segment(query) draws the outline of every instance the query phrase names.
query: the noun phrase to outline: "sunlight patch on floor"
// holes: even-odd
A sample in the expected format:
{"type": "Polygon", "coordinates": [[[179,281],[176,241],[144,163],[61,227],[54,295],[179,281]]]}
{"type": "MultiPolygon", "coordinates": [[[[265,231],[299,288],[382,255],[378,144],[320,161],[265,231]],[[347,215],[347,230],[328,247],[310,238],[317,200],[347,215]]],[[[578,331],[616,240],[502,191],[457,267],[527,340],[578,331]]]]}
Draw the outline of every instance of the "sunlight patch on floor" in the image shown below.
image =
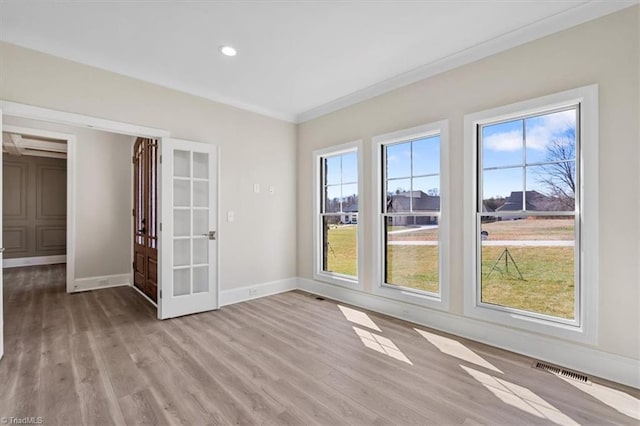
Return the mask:
{"type": "Polygon", "coordinates": [[[348,321],[352,322],[365,327],[381,332],[381,330],[369,316],[365,313],[358,310],[343,306],[338,305],[338,307],[348,321]]]}
{"type": "Polygon", "coordinates": [[[372,333],[354,326],[353,329],[360,338],[362,342],[366,347],[374,350],[380,353],[385,354],[397,360],[413,365],[413,364],[399,349],[390,339],[372,333]]]}
{"type": "Polygon", "coordinates": [[[456,340],[415,328],[414,328],[417,332],[443,353],[448,355],[468,362],[487,369],[503,374],[503,372],[480,356],[456,340]]]}
{"type": "Polygon", "coordinates": [[[562,380],[586,393],[612,408],[625,415],[640,421],[640,400],[624,392],[595,383],[587,384],[560,377],[562,380]]]}
{"type": "Polygon", "coordinates": [[[470,368],[461,365],[461,368],[480,383],[504,403],[510,405],[536,417],[548,420],[556,424],[563,425],[578,425],[578,423],[560,411],[555,407],[528,389],[510,382],[470,368]]]}

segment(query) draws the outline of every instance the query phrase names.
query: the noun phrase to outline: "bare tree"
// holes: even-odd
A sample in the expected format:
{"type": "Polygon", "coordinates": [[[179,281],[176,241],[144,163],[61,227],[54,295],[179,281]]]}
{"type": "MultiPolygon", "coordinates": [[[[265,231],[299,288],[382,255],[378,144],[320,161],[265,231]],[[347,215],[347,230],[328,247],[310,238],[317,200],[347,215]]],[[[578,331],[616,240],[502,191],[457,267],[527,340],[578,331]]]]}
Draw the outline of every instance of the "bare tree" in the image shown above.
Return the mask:
{"type": "Polygon", "coordinates": [[[576,180],[575,132],[573,129],[571,132],[552,140],[546,148],[546,160],[549,164],[543,166],[544,172],[539,174],[539,180],[549,188],[549,194],[554,200],[551,204],[556,206],[548,210],[573,210],[575,205],[576,180]]]}

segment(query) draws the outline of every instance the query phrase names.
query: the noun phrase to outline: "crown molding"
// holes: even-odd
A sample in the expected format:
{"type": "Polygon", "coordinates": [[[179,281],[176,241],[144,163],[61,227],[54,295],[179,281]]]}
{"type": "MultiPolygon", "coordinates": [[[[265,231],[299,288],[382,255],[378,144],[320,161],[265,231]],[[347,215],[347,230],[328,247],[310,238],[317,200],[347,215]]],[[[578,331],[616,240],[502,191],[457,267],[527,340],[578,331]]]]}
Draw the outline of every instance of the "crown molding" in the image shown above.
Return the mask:
{"type": "Polygon", "coordinates": [[[295,122],[300,124],[381,95],[419,81],[526,43],[621,10],[639,4],[639,0],[605,2],[593,0],[496,37],[404,73],[395,76],[329,102],[297,115],[295,122]]]}

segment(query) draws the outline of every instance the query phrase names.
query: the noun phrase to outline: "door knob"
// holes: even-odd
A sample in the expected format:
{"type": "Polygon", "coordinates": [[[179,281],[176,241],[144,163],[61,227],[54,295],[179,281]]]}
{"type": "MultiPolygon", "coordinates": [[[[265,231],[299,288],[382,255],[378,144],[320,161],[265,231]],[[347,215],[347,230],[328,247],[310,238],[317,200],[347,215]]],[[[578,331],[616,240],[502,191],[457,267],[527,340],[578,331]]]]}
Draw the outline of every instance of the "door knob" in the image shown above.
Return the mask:
{"type": "Polygon", "coordinates": [[[203,234],[200,235],[208,237],[209,240],[215,240],[216,238],[216,231],[209,231],[209,233],[203,234]]]}

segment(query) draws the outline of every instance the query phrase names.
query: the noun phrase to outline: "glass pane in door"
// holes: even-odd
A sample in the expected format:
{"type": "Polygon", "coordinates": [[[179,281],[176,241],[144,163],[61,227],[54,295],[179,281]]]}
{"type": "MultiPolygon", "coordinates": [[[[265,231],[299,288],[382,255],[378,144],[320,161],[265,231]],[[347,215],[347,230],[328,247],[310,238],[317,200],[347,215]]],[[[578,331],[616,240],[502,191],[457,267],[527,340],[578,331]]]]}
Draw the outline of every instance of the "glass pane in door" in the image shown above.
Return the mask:
{"type": "Polygon", "coordinates": [[[206,153],[199,153],[195,152],[194,155],[194,177],[201,179],[209,179],[208,167],[209,155],[206,153]]]}
{"type": "Polygon", "coordinates": [[[210,241],[208,235],[211,228],[209,221],[209,154],[182,150],[173,150],[173,209],[174,216],[173,225],[173,254],[174,296],[186,296],[198,293],[208,292],[211,286],[209,280],[209,247],[210,241]]]}
{"type": "Polygon", "coordinates": [[[208,276],[208,266],[203,266],[201,267],[197,267],[193,269],[193,293],[198,293],[205,292],[209,290],[208,276]]]}
{"type": "Polygon", "coordinates": [[[186,268],[181,269],[174,269],[174,277],[173,284],[174,282],[174,287],[173,296],[179,296],[186,295],[190,294],[191,289],[190,288],[190,269],[186,268]]]}

